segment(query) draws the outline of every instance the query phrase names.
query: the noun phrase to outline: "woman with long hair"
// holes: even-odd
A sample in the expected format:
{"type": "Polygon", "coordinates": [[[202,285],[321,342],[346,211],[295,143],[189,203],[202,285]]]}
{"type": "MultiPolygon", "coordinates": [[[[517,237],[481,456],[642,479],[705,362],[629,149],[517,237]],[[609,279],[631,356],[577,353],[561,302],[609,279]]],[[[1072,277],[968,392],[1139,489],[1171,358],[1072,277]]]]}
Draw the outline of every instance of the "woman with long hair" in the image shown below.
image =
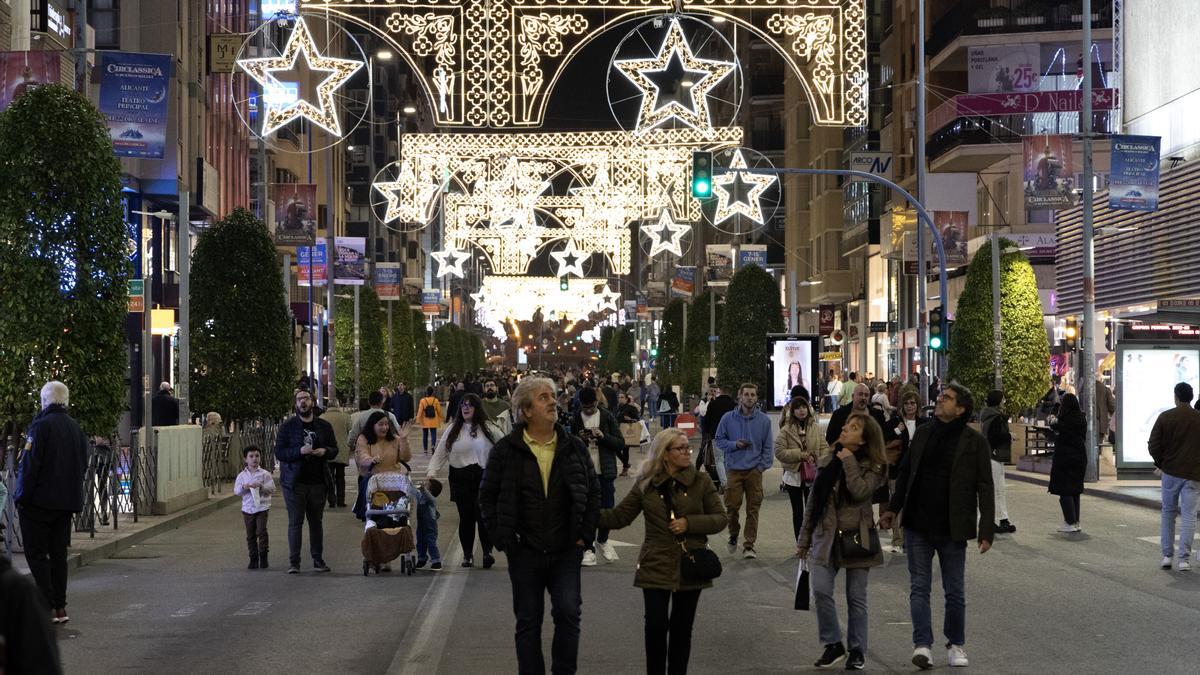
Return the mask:
{"type": "Polygon", "coordinates": [[[710,478],[692,465],[690,441],[682,430],[670,428],[659,432],[654,439],[649,456],[641,466],[634,487],[615,508],[601,510],[600,526],[611,529],[627,527],[641,512],[645,518],[644,534],[634,584],[643,590],[645,623],[644,631],[647,674],[686,674],[690,653],[692,628],[701,590],[712,586],[711,581],[695,581],[682,577],[680,536],[688,550],[707,547],[707,535],[717,534],[727,526],[727,515],[710,478]]]}
{"type": "Polygon", "coordinates": [[[1057,528],[1058,532],[1067,534],[1080,532],[1080,502],[1087,465],[1087,455],[1085,447],[1086,419],[1076,395],[1068,393],[1062,396],[1057,419],[1051,426],[1055,434],[1055,449],[1053,456],[1048,491],[1052,494],[1058,495],[1064,520],[1063,524],[1057,528]]]}
{"type": "Polygon", "coordinates": [[[426,475],[428,479],[434,479],[448,463],[450,498],[455,504],[459,514],[458,532],[464,555],[462,567],[472,567],[476,529],[477,527],[483,552],[483,566],[486,570],[495,564],[491,542],[480,520],[478,501],[479,486],[491,449],[500,436],[489,419],[479,396],[469,393],[463,395],[453,420],[444,430],[430,461],[426,475]]]}
{"type": "Polygon", "coordinates": [[[797,541],[797,557],[808,560],[811,581],[817,612],[819,637],[825,650],[814,666],[825,668],[847,659],[846,670],[864,669],[868,630],[867,584],[869,568],[883,563],[882,552],[879,547],[871,501],[872,494],[885,482],[886,460],[882,429],[869,414],[851,413],[835,445],[837,455],[827,455],[820,466],[804,518],[803,528],[797,541]],[[839,569],[846,569],[846,592],[848,608],[848,650],[842,643],[834,593],[835,578],[839,569]]]}
{"type": "Polygon", "coordinates": [[[784,394],[789,396],[795,387],[804,385],[802,373],[802,364],[798,361],[791,361],[789,365],[787,383],[787,387],[784,394]]]}
{"type": "MultiPolygon", "coordinates": [[[[400,433],[393,427],[387,412],[380,410],[372,413],[368,418],[356,443],[355,456],[361,474],[368,475],[376,472],[389,471],[408,472],[400,462],[411,462],[412,454],[407,441],[407,433],[400,433]]],[[[407,430],[408,424],[402,428],[407,430]]]]}
{"type": "Polygon", "coordinates": [[[784,469],[782,481],[791,503],[794,536],[798,538],[802,526],[806,499],[816,473],[815,468],[817,460],[831,452],[820,428],[814,410],[807,399],[797,397],[792,399],[781,418],[781,428],[775,442],[775,456],[781,463],[784,469]]]}

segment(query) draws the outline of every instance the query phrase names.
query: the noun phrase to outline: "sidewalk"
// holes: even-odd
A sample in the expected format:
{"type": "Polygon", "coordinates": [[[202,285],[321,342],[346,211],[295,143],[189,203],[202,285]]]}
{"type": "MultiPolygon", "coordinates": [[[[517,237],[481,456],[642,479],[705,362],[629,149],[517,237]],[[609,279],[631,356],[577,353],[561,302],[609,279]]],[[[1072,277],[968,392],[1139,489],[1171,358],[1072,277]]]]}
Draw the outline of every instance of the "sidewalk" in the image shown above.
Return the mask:
{"type": "MultiPolygon", "coordinates": [[[[1161,489],[1159,480],[1118,480],[1112,476],[1104,476],[1096,483],[1085,483],[1083,494],[1158,510],[1161,508],[1161,489]]],[[[1006,466],[1006,479],[1047,486],[1049,485],[1049,475],[1022,471],[1006,466]]]]}

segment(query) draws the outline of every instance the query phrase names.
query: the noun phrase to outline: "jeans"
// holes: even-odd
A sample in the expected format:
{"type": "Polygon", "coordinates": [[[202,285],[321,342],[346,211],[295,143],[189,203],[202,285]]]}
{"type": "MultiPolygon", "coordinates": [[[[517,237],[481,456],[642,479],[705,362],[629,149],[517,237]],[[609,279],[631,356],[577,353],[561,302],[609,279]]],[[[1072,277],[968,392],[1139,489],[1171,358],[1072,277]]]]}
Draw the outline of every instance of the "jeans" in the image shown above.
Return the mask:
{"type": "Polygon", "coordinates": [[[418,561],[441,562],[441,556],[438,547],[438,527],[437,522],[440,516],[436,506],[436,500],[427,492],[422,490],[417,493],[417,524],[416,541],[418,561]]]}
{"type": "MultiPolygon", "coordinates": [[[[600,477],[599,481],[601,493],[600,496],[600,508],[613,508],[615,505],[615,478],[610,478],[600,477]]],[[[609,529],[601,527],[597,529],[596,543],[604,543],[608,541],[609,529]]]]}
{"type": "Polygon", "coordinates": [[[422,439],[424,452],[428,453],[431,445],[436,447],[437,441],[437,428],[435,427],[422,428],[422,439]]]}
{"type": "Polygon", "coordinates": [[[329,466],[333,480],[334,490],[328,496],[328,505],[331,507],[342,507],[346,506],[345,501],[345,470],[348,465],[330,462],[329,466]]]}
{"type": "Polygon", "coordinates": [[[269,550],[269,538],[267,526],[269,511],[263,511],[251,514],[243,512],[247,545],[250,558],[256,559],[261,555],[267,554],[269,550]]]}
{"type": "Polygon", "coordinates": [[[994,487],[995,513],[998,521],[1004,521],[1009,519],[1006,502],[1006,488],[1004,468],[1003,464],[995,460],[991,460],[992,475],[994,487]]]}
{"type": "Polygon", "coordinates": [[[1190,556],[1195,529],[1200,482],[1180,478],[1164,473],[1161,479],[1161,497],[1162,503],[1160,533],[1160,539],[1163,557],[1172,557],[1174,544],[1175,524],[1176,517],[1180,516],[1180,525],[1178,549],[1179,560],[1187,560],[1190,556]]]}
{"type": "MultiPolygon", "coordinates": [[[[838,568],[809,563],[810,581],[816,606],[819,638],[822,645],[840,643],[842,638],[834,593],[838,568]]],[[[868,642],[868,607],[867,590],[869,568],[857,568],[845,569],[848,616],[847,628],[849,649],[866,650],[868,642]]]]}
{"type": "Polygon", "coordinates": [[[627,471],[630,467],[630,446],[626,445],[621,448],[622,449],[616,451],[617,458],[621,462],[623,471],[627,471]]]}
{"type": "Polygon", "coordinates": [[[658,589],[643,589],[645,612],[644,640],[648,675],[686,675],[690,654],[692,630],[700,593],[700,589],[674,592],[658,589]]]}
{"type": "Polygon", "coordinates": [[[965,579],[966,541],[953,541],[946,536],[934,536],[907,527],[904,534],[910,583],[910,614],[913,627],[913,646],[933,646],[930,599],[932,576],[932,562],[934,554],[938,556],[945,600],[944,634],[950,645],[965,645],[965,579]]]}
{"type": "Polygon", "coordinates": [[[739,534],[739,517],[744,495],[746,503],[746,523],[743,541],[746,549],[752,549],[756,540],[759,512],[763,499],[762,472],[756,469],[749,470],[733,470],[728,472],[728,481],[725,494],[725,503],[729,520],[729,531],[732,538],[739,534]]]}
{"type": "Polygon", "coordinates": [[[792,514],[792,521],[794,533],[794,537],[798,539],[799,533],[802,528],[805,503],[809,490],[807,488],[794,486],[785,484],[784,488],[789,496],[792,514]]]}
{"type": "Polygon", "coordinates": [[[478,503],[478,490],[483,470],[478,464],[461,468],[449,467],[449,482],[451,486],[451,495],[457,508],[459,516],[458,533],[465,559],[472,560],[477,528],[484,555],[491,555],[492,546],[487,532],[480,519],[478,503]]]}
{"type": "Polygon", "coordinates": [[[660,424],[662,429],[672,428],[677,414],[672,412],[673,413],[660,413],[660,424]]]}
{"type": "Polygon", "coordinates": [[[297,482],[290,488],[284,487],[284,495],[288,516],[289,564],[299,567],[304,524],[306,517],[309,523],[310,553],[314,562],[323,560],[323,525],[322,521],[326,498],[326,489],[324,484],[310,484],[297,482]]]}
{"type": "Polygon", "coordinates": [[[365,521],[366,503],[366,490],[369,479],[369,475],[361,472],[357,479],[358,487],[356,499],[352,511],[357,518],[365,521]]]}
{"type": "Polygon", "coordinates": [[[51,609],[64,609],[66,605],[66,592],[68,575],[67,552],[71,536],[71,512],[45,509],[34,506],[22,506],[19,513],[25,556],[35,581],[51,609]]]}
{"type": "Polygon", "coordinates": [[[506,550],[508,569],[513,595],[513,608],[516,621],[515,640],[519,674],[524,675],[545,674],[545,664],[541,646],[541,639],[545,594],[549,591],[554,629],[551,672],[557,675],[569,675],[576,672],[580,633],[582,599],[580,573],[583,548],[574,546],[567,550],[555,553],[543,553],[515,543],[506,550]]]}
{"type": "Polygon", "coordinates": [[[715,442],[711,442],[710,445],[713,456],[718,479],[721,485],[728,485],[728,477],[724,459],[724,452],[715,442]]]}
{"type": "Polygon", "coordinates": [[[1059,500],[1065,523],[1070,524],[1075,524],[1079,522],[1080,516],[1080,495],[1060,495],[1059,500]]]}

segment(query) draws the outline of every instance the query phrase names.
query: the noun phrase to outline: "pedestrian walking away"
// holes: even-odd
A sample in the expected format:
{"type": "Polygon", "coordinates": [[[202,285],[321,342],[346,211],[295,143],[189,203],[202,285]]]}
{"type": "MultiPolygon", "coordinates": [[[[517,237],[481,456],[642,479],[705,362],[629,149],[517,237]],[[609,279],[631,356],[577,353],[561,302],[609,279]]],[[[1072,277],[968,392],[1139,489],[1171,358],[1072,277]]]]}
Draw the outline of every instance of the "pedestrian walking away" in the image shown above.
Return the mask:
{"type": "MultiPolygon", "coordinates": [[[[584,387],[579,394],[581,409],[572,415],[571,430],[585,444],[589,451],[597,454],[599,462],[600,508],[612,508],[615,503],[615,481],[617,477],[617,460],[619,452],[626,446],[615,417],[601,407],[597,391],[591,387],[584,387]]],[[[615,562],[619,557],[614,546],[608,543],[608,529],[600,526],[593,546],[584,553],[582,565],[593,566],[597,564],[597,553],[609,563],[615,562]]]]}
{"type": "Polygon", "coordinates": [[[349,444],[348,439],[352,425],[352,417],[345,411],[338,408],[330,408],[321,413],[320,418],[329,423],[334,433],[334,441],[338,444],[337,455],[329,462],[332,478],[333,489],[327,497],[327,503],[330,508],[344,508],[346,504],[346,486],[345,477],[348,464],[353,455],[354,446],[349,444]]]}
{"type": "Polygon", "coordinates": [[[1053,455],[1048,491],[1058,496],[1063,516],[1063,523],[1057,528],[1058,532],[1068,534],[1080,532],[1080,496],[1083,490],[1088,459],[1085,439],[1087,422],[1076,395],[1068,393],[1062,397],[1057,420],[1050,426],[1055,434],[1055,451],[1053,455]]]}
{"type": "Polygon", "coordinates": [[[884,563],[872,507],[872,495],[886,480],[886,460],[882,430],[872,416],[854,412],[846,422],[835,446],[837,454],[825,454],[820,461],[820,467],[804,517],[804,525],[797,539],[797,558],[808,561],[817,614],[819,638],[824,650],[814,666],[826,668],[845,660],[847,670],[863,670],[868,646],[868,608],[867,589],[869,568],[884,563]],[[845,579],[848,620],[847,643],[843,645],[834,592],[836,574],[845,569],[845,579]]]}
{"type": "Polygon", "coordinates": [[[1177,564],[1179,571],[1189,571],[1200,487],[1200,432],[1200,412],[1190,406],[1195,393],[1189,383],[1181,382],[1174,387],[1175,407],[1160,414],[1153,425],[1148,442],[1148,449],[1156,468],[1156,473],[1161,474],[1161,510],[1160,539],[1162,554],[1161,568],[1170,570],[1175,552],[1175,524],[1179,521],[1178,557],[1177,564]]]}
{"type": "Polygon", "coordinates": [[[932,423],[918,427],[908,451],[899,468],[896,492],[879,523],[881,529],[890,529],[898,514],[904,527],[904,537],[910,581],[910,615],[913,627],[913,663],[923,670],[934,665],[931,649],[933,642],[930,601],[933,556],[938,556],[945,599],[944,633],[948,643],[948,665],[961,667],[969,665],[965,647],[965,569],[967,541],[977,539],[980,553],[986,553],[991,547],[994,536],[994,490],[991,479],[990,452],[986,439],[967,425],[974,407],[970,391],[956,383],[950,383],[938,397],[932,423]]]}
{"type": "Polygon", "coordinates": [[[728,413],[737,408],[738,404],[728,393],[723,392],[718,383],[714,382],[710,387],[711,399],[706,408],[704,418],[701,422],[702,438],[697,466],[705,468],[717,486],[719,493],[723,494],[728,480],[723,451],[713,441],[722,418],[728,413]]]}
{"type": "MultiPolygon", "coordinates": [[[[986,401],[986,406],[980,413],[980,431],[988,441],[991,452],[991,461],[996,513],[999,520],[994,528],[997,533],[1016,533],[1016,527],[1011,523],[1007,509],[1006,486],[1004,466],[1011,461],[1012,436],[1009,428],[1008,415],[1003,412],[1005,400],[1003,390],[989,390],[986,401]]],[[[1077,495],[1075,513],[1078,514],[1078,498],[1077,495]]],[[[1057,462],[1057,449],[1055,458],[1057,462]]]]}
{"type": "Polygon", "coordinates": [[[242,498],[242,511],[249,558],[248,569],[268,569],[269,536],[267,526],[272,494],[277,490],[271,473],[260,467],[261,449],[254,445],[247,445],[242,450],[245,467],[236,477],[233,492],[242,498]]]}
{"type": "Polygon", "coordinates": [[[298,574],[300,570],[300,554],[304,522],[308,520],[311,558],[314,570],[320,572],[330,571],[323,558],[323,514],[331,479],[328,462],[336,457],[337,443],[330,424],[314,415],[312,396],[302,389],[295,394],[295,414],[279,425],[276,439],[275,456],[280,465],[280,479],[288,516],[289,563],[288,574],[298,574]]]}
{"type": "Polygon", "coordinates": [[[519,674],[526,675],[546,673],[541,637],[545,595],[549,592],[554,623],[552,649],[552,673],[568,675],[576,672],[581,627],[581,565],[583,552],[592,544],[599,516],[600,488],[595,469],[583,444],[558,424],[558,404],[553,380],[535,376],[523,378],[512,395],[515,429],[491,450],[480,491],[481,515],[494,547],[506,553],[516,622],[515,640],[519,674]]]}
{"type": "Polygon", "coordinates": [[[755,544],[757,536],[759,512],[763,498],[762,474],[773,465],[774,435],[770,419],[757,408],[758,395],[757,384],[745,383],[739,387],[738,408],[723,416],[715,434],[714,443],[723,452],[728,482],[724,496],[729,518],[729,542],[730,553],[736,552],[739,533],[739,514],[744,496],[746,503],[746,524],[743,541],[743,558],[756,558],[755,544]]]}
{"type": "Polygon", "coordinates": [[[644,631],[647,674],[683,675],[687,671],[691,647],[691,634],[701,591],[712,586],[712,581],[688,579],[682,575],[681,558],[685,552],[707,547],[707,536],[719,533],[727,524],[727,516],[714,486],[708,476],[692,467],[690,443],[685,433],[677,429],[659,431],[653,442],[650,454],[640,470],[635,485],[616,507],[600,511],[600,525],[612,529],[627,527],[641,513],[645,517],[644,540],[639,553],[634,585],[643,590],[645,624],[644,631]]]}
{"type": "Polygon", "coordinates": [[[619,423],[621,434],[624,442],[623,447],[617,455],[622,465],[620,476],[627,476],[631,465],[630,460],[632,451],[641,447],[643,426],[636,406],[627,393],[620,393],[619,398],[619,406],[614,413],[619,423]]]}
{"type": "MultiPolygon", "coordinates": [[[[887,510],[896,491],[899,468],[907,455],[917,428],[927,423],[929,419],[920,415],[918,392],[916,388],[905,387],[900,396],[899,417],[889,421],[888,429],[894,427],[893,433],[899,442],[898,453],[894,441],[886,443],[885,452],[888,457],[888,470],[887,499],[882,502],[880,508],[880,515],[887,510]]],[[[884,549],[896,554],[904,555],[903,529],[897,519],[892,528],[891,544],[884,549]]]]}
{"type": "Polygon", "coordinates": [[[775,442],[774,454],[783,466],[783,483],[791,504],[794,537],[798,537],[802,528],[806,501],[817,472],[817,462],[831,452],[819,427],[815,412],[807,399],[798,397],[791,400],[781,416],[781,427],[775,442]]]}
{"type": "Polygon", "coordinates": [[[477,528],[483,553],[482,564],[485,569],[494,566],[491,541],[480,520],[478,500],[480,483],[491,451],[497,439],[502,437],[490,418],[487,409],[479,397],[473,394],[466,394],[460,403],[458,413],[453,421],[444,432],[428,465],[426,478],[434,481],[445,467],[449,466],[448,479],[451,501],[455,503],[459,516],[458,534],[464,555],[462,567],[472,567],[474,563],[474,547],[477,528]]]}
{"type": "Polygon", "coordinates": [[[431,446],[436,447],[437,441],[437,430],[441,425],[443,417],[441,402],[434,395],[434,388],[430,385],[426,390],[426,396],[421,399],[418,404],[418,413],[422,430],[422,437],[423,451],[428,455],[431,446]]]}
{"type": "Polygon", "coordinates": [[[68,578],[67,551],[70,543],[72,514],[82,512],[84,503],[83,484],[87,464],[88,442],[78,423],[68,414],[69,390],[61,381],[50,381],[43,386],[40,393],[41,410],[32,421],[19,465],[13,495],[19,514],[25,557],[31,573],[53,614],[53,623],[68,622],[66,595],[68,578]]]}

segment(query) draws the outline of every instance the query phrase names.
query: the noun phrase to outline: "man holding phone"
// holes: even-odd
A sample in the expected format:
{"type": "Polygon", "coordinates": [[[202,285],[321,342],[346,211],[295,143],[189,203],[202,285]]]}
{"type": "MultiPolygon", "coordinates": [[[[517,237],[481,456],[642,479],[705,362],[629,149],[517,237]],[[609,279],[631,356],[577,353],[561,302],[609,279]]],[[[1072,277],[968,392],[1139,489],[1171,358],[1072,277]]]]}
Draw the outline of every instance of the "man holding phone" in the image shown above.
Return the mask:
{"type": "Polygon", "coordinates": [[[738,389],[738,408],[722,415],[714,437],[714,443],[723,453],[728,481],[724,497],[729,519],[729,544],[731,553],[736,552],[739,532],[739,515],[744,495],[746,502],[746,521],[743,556],[749,560],[757,557],[754,547],[757,534],[759,512],[763,498],[762,474],[773,465],[774,431],[767,415],[757,408],[758,388],[756,384],[744,383],[738,389]]]}
{"type": "Polygon", "coordinates": [[[295,414],[279,426],[274,453],[280,464],[280,476],[288,517],[289,563],[288,574],[299,574],[300,554],[304,521],[308,520],[313,569],[318,572],[330,572],[323,559],[323,513],[327,497],[327,463],[338,455],[338,449],[332,426],[326,421],[314,415],[312,396],[307,391],[297,390],[295,394],[295,414]]]}
{"type": "MultiPolygon", "coordinates": [[[[625,444],[619,424],[611,413],[599,407],[597,390],[589,386],[581,389],[578,395],[581,409],[572,416],[571,428],[589,449],[589,453],[594,451],[598,453],[599,465],[600,501],[601,508],[612,508],[615,504],[615,480],[617,476],[617,459],[625,444]]],[[[593,566],[597,564],[596,549],[610,563],[619,559],[614,547],[608,543],[608,530],[599,527],[595,544],[583,554],[582,566],[593,566]]]]}

